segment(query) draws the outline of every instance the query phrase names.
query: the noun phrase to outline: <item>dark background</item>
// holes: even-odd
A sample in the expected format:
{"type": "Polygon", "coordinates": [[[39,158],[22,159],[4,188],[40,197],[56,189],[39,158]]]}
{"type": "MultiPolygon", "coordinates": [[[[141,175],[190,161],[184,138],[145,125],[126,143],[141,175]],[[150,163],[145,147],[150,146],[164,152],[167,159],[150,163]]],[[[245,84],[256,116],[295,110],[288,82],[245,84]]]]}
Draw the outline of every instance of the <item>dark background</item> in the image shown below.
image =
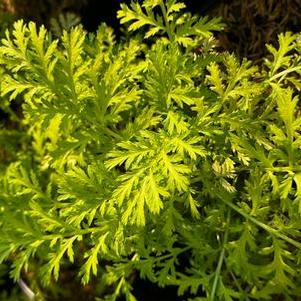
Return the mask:
{"type": "MultiPolygon", "coordinates": [[[[217,35],[221,49],[230,51],[241,57],[246,57],[258,63],[262,61],[263,56],[267,54],[265,45],[268,43],[277,44],[277,35],[282,32],[288,31],[301,32],[301,0],[180,0],[186,3],[188,11],[194,14],[207,15],[214,17],[221,17],[226,25],[225,30],[217,35]]],[[[32,20],[40,24],[44,24],[49,27],[51,18],[57,18],[60,14],[70,12],[74,13],[80,17],[85,28],[89,31],[95,31],[101,22],[105,22],[116,29],[119,25],[116,15],[121,2],[130,3],[130,0],[0,0],[0,24],[2,23],[1,18],[6,20],[8,14],[14,19],[22,18],[27,21],[32,20]]]]}
{"type": "MultiPolygon", "coordinates": [[[[104,1],[98,0],[89,0],[87,4],[84,8],[82,14],[82,21],[85,27],[89,31],[94,31],[98,26],[100,22],[105,22],[116,28],[119,24],[116,18],[116,13],[120,6],[120,3],[130,3],[130,1],[128,0],[123,1],[119,0],[104,1]]],[[[205,1],[197,0],[187,0],[183,2],[186,2],[187,10],[196,13],[203,15],[215,6],[222,1],[218,0],[205,1]]]]}

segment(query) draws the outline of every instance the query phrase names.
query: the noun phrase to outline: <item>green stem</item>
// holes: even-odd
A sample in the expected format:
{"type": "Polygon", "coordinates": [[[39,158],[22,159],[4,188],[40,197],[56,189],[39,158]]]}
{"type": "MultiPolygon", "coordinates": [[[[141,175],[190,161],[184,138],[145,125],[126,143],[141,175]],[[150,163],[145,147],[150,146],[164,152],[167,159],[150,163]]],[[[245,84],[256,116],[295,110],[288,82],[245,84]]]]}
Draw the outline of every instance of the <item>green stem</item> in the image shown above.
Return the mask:
{"type": "Polygon", "coordinates": [[[294,173],[301,172],[301,167],[297,166],[285,166],[281,167],[278,167],[266,168],[267,171],[276,172],[294,173]]]}
{"type": "Polygon", "coordinates": [[[230,219],[230,210],[228,211],[227,220],[227,227],[224,236],[222,248],[219,259],[218,264],[216,269],[215,274],[214,280],[210,297],[210,301],[214,301],[215,300],[216,290],[217,292],[218,281],[220,277],[221,269],[223,264],[225,252],[225,246],[228,240],[228,236],[230,219]]]}
{"type": "Polygon", "coordinates": [[[284,76],[292,72],[296,71],[301,70],[301,66],[297,66],[290,69],[287,69],[283,71],[276,74],[269,79],[268,82],[271,82],[275,80],[280,77],[284,76]]]}
{"type": "Polygon", "coordinates": [[[168,19],[167,12],[165,5],[163,1],[160,1],[160,7],[162,11],[163,16],[166,28],[167,33],[170,41],[172,42],[174,39],[174,38],[171,31],[170,26],[168,19]]]}
{"type": "Polygon", "coordinates": [[[246,301],[250,301],[249,297],[247,296],[247,292],[243,290],[240,284],[232,271],[229,270],[227,266],[227,270],[233,279],[235,284],[237,287],[242,297],[243,295],[246,299],[246,301]]]}
{"type": "Polygon", "coordinates": [[[85,235],[92,233],[103,231],[104,231],[104,228],[100,227],[92,227],[94,228],[80,229],[79,229],[73,232],[58,234],[51,234],[42,236],[42,239],[45,240],[51,240],[57,238],[69,238],[74,236],[85,235]]]}
{"type": "Polygon", "coordinates": [[[106,127],[104,130],[106,134],[107,134],[112,137],[117,139],[118,140],[122,140],[122,136],[118,134],[112,130],[106,127]]]}
{"type": "Polygon", "coordinates": [[[297,248],[301,249],[301,243],[281,233],[277,230],[259,221],[255,218],[251,216],[229,201],[224,199],[225,198],[220,198],[223,202],[235,211],[244,217],[248,220],[252,221],[255,224],[268,232],[273,235],[279,238],[296,247],[297,248]]]}
{"type": "MultiPolygon", "coordinates": [[[[185,252],[191,249],[191,247],[184,247],[184,248],[179,250],[176,252],[164,255],[157,257],[154,259],[144,259],[137,255],[137,253],[135,254],[131,260],[132,262],[139,261],[141,264],[141,262],[145,262],[150,261],[154,263],[155,262],[161,261],[166,259],[180,255],[180,254],[185,252]]],[[[127,262],[126,260],[125,263],[127,262]]]]}

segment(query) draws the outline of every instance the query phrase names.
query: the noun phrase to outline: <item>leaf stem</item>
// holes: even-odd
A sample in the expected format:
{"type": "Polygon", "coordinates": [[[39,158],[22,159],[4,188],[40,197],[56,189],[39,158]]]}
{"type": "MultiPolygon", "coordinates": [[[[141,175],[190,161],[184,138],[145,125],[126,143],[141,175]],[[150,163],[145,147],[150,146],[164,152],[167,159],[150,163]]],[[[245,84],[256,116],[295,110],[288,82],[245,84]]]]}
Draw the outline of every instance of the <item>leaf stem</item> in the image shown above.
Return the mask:
{"type": "MultiPolygon", "coordinates": [[[[268,82],[272,82],[272,81],[277,79],[278,78],[288,74],[295,71],[301,70],[301,66],[297,66],[290,69],[287,69],[272,76],[268,81],[268,82]]],[[[283,80],[281,78],[281,80],[279,82],[283,80]]]]}
{"type": "Polygon", "coordinates": [[[297,248],[301,249],[301,243],[281,233],[277,230],[259,221],[255,218],[251,216],[229,201],[225,199],[220,197],[221,200],[227,205],[235,211],[247,219],[251,221],[255,224],[268,232],[273,235],[279,238],[296,247],[297,248]]]}
{"type": "Polygon", "coordinates": [[[44,235],[41,238],[41,239],[46,241],[47,240],[58,239],[69,238],[75,236],[87,235],[88,234],[97,232],[104,231],[104,228],[100,227],[91,227],[93,228],[82,229],[78,229],[73,232],[65,233],[52,234],[44,235]]]}
{"type": "Polygon", "coordinates": [[[228,240],[228,236],[230,220],[230,210],[228,210],[227,219],[227,227],[224,236],[222,248],[219,259],[218,264],[216,269],[215,274],[214,280],[210,297],[210,301],[214,301],[217,289],[219,277],[220,277],[221,270],[224,259],[225,251],[225,246],[228,240]]]}
{"type": "Polygon", "coordinates": [[[160,1],[160,7],[162,11],[163,16],[166,28],[167,33],[170,41],[172,42],[174,39],[174,38],[171,31],[170,26],[168,19],[167,11],[165,5],[166,4],[162,1],[160,1]]]}

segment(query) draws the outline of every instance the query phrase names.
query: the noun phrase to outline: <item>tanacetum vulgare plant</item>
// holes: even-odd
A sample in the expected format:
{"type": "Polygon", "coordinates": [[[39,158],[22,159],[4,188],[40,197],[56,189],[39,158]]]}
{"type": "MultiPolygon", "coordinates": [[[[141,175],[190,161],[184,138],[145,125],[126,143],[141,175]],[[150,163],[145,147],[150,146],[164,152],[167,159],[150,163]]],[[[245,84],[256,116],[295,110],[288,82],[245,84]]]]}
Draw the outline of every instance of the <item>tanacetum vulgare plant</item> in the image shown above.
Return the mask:
{"type": "Polygon", "coordinates": [[[215,52],[212,32],[222,28],[221,20],[195,17],[183,12],[185,5],[175,0],[147,0],[122,6],[117,16],[130,32],[117,43],[110,29],[102,25],[96,34],[86,34],[81,27],[76,27],[56,41],[43,27],[37,29],[34,23],[15,22],[13,33],[8,32],[0,47],[2,103],[8,106],[10,102],[23,101],[22,111],[12,127],[2,127],[0,139],[2,149],[8,155],[2,161],[0,199],[0,261],[12,261],[11,276],[16,280],[24,278],[40,300],[44,300],[43,291],[51,290],[57,281],[63,291],[56,292],[52,300],[64,300],[69,286],[62,285],[69,274],[69,282],[81,282],[97,300],[116,300],[123,294],[128,301],[136,300],[132,290],[133,281],[138,276],[162,287],[178,286],[178,294],[184,300],[271,300],[280,295],[286,300],[294,300],[301,295],[301,233],[301,150],[299,90],[301,86],[301,47],[299,35],[279,34],[279,48],[267,47],[271,55],[260,69],[245,60],[239,62],[232,54],[215,52]]]}

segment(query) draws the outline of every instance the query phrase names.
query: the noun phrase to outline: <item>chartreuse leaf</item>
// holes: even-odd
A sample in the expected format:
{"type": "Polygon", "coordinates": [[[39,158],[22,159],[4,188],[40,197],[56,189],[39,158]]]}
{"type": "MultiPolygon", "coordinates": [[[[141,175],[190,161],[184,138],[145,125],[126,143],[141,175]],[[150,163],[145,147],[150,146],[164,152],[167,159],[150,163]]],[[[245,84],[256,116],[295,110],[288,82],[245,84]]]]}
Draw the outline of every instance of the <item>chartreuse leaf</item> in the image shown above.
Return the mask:
{"type": "Polygon", "coordinates": [[[62,240],[60,243],[56,253],[51,253],[49,262],[44,266],[41,268],[40,272],[43,278],[44,283],[49,284],[51,280],[52,275],[56,281],[57,280],[58,280],[60,268],[60,264],[63,257],[66,254],[71,263],[72,262],[74,261],[74,256],[73,245],[75,241],[81,239],[81,236],[77,235],[77,236],[70,237],[72,238],[62,240]]]}
{"type": "Polygon", "coordinates": [[[145,39],[151,37],[157,34],[167,36],[170,41],[176,41],[180,44],[186,47],[196,45],[195,40],[202,38],[207,38],[212,35],[212,31],[221,30],[223,25],[218,17],[210,20],[206,17],[201,18],[193,17],[188,14],[179,14],[185,7],[185,3],[174,0],[163,1],[165,0],[149,0],[151,1],[146,1],[142,4],[132,1],[130,7],[124,4],[122,4],[117,16],[122,24],[130,22],[128,27],[129,31],[136,31],[142,28],[147,28],[145,35],[145,39]],[[153,9],[159,7],[161,14],[159,15],[155,13],[153,9]]]}
{"type": "Polygon", "coordinates": [[[294,49],[294,43],[295,38],[290,32],[283,34],[283,33],[278,36],[279,46],[279,48],[277,49],[271,45],[267,45],[267,48],[269,52],[273,55],[273,60],[271,61],[266,61],[267,66],[269,67],[271,76],[275,75],[279,68],[284,67],[288,67],[290,62],[291,57],[290,56],[290,51],[294,49]]]}
{"type": "Polygon", "coordinates": [[[107,254],[108,253],[108,249],[105,242],[108,235],[108,233],[106,233],[97,238],[97,241],[94,247],[88,252],[84,256],[88,258],[84,264],[81,268],[80,274],[82,275],[82,283],[85,284],[89,283],[89,282],[91,278],[91,273],[94,277],[95,276],[97,275],[98,267],[98,255],[99,253],[103,255],[107,254]]]}
{"type": "Polygon", "coordinates": [[[208,66],[209,75],[206,77],[208,82],[211,86],[211,89],[218,94],[223,102],[232,100],[232,99],[237,101],[242,97],[247,99],[253,95],[260,93],[261,87],[255,83],[249,81],[248,78],[258,70],[255,66],[251,66],[251,62],[245,60],[240,64],[237,59],[234,55],[226,54],[223,58],[223,63],[226,68],[226,73],[222,71],[221,66],[214,62],[208,66]]]}

